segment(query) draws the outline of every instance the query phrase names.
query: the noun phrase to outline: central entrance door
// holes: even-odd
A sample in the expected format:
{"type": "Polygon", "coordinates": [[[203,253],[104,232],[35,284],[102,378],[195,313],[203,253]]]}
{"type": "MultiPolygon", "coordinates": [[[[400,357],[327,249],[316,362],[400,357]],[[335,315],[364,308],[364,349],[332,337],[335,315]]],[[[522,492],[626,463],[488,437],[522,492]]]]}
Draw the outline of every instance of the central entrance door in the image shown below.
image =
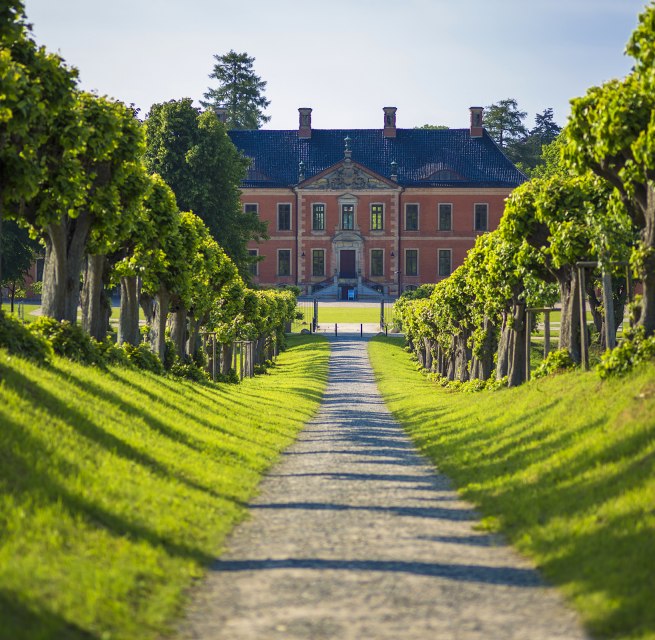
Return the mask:
{"type": "Polygon", "coordinates": [[[340,271],[339,278],[356,278],[356,254],[355,250],[340,250],[340,271]]]}

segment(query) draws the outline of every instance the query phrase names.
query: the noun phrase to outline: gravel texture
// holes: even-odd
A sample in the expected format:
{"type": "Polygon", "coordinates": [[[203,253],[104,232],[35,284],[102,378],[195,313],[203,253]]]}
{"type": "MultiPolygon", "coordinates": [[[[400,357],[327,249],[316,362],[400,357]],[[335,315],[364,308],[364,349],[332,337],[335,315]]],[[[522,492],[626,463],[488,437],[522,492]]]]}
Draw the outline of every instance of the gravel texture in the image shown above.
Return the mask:
{"type": "Polygon", "coordinates": [[[279,639],[334,640],[422,639],[455,640],[531,640],[588,638],[556,592],[545,585],[532,567],[495,536],[474,529],[478,516],[452,489],[448,480],[419,455],[386,408],[377,390],[366,352],[366,342],[355,337],[332,338],[329,384],[320,411],[262,484],[260,496],[251,505],[252,517],[232,532],[227,550],[195,593],[179,636],[186,639],[274,640],[279,639]]]}

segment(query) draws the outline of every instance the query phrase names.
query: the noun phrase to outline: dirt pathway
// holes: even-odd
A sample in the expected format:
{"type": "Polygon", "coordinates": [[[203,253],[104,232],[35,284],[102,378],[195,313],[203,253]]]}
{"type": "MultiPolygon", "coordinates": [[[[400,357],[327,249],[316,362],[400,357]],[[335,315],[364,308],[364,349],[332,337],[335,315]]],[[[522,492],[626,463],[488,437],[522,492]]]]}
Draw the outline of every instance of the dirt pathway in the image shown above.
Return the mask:
{"type": "Polygon", "coordinates": [[[373,379],[364,341],[349,338],[333,340],[329,384],[320,412],[264,482],[260,496],[252,503],[252,518],[240,526],[230,538],[228,551],[220,558],[197,595],[182,628],[182,638],[257,640],[293,639],[320,640],[436,639],[441,640],[532,640],[585,638],[573,613],[564,607],[556,592],[544,586],[536,572],[496,537],[475,530],[476,514],[458,498],[445,477],[434,472],[417,452],[385,407],[373,379]]]}

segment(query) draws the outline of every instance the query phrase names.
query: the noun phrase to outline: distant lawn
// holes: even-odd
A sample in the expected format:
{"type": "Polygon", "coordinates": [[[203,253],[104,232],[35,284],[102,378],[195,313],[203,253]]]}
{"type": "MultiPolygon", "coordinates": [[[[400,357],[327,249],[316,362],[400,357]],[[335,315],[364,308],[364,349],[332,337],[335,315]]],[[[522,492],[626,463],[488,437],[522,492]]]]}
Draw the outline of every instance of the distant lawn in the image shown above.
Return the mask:
{"type": "MultiPolygon", "coordinates": [[[[336,323],[379,323],[380,317],[380,307],[363,307],[355,304],[350,307],[327,307],[319,304],[319,325],[333,325],[336,323]]],[[[302,321],[294,323],[293,330],[297,332],[304,328],[308,329],[312,318],[312,310],[311,305],[308,307],[298,307],[299,311],[304,312],[305,316],[302,321]]]]}
{"type": "Polygon", "coordinates": [[[655,366],[643,367],[627,378],[602,382],[595,373],[576,372],[534,381],[514,389],[472,394],[445,391],[417,372],[399,340],[377,338],[370,342],[369,352],[381,390],[396,419],[404,425],[420,449],[454,481],[463,496],[478,505],[488,529],[502,531],[519,550],[532,558],[548,580],[560,587],[580,613],[591,632],[600,638],[653,640],[655,632],[655,366]]]}
{"type": "Polygon", "coordinates": [[[181,611],[186,591],[220,552],[225,536],[244,515],[261,477],[318,407],[327,379],[328,344],[320,337],[295,338],[270,372],[238,385],[204,386],[118,368],[103,371],[58,359],[50,369],[39,368],[0,351],[0,639],[13,640],[160,639],[181,611]]]}

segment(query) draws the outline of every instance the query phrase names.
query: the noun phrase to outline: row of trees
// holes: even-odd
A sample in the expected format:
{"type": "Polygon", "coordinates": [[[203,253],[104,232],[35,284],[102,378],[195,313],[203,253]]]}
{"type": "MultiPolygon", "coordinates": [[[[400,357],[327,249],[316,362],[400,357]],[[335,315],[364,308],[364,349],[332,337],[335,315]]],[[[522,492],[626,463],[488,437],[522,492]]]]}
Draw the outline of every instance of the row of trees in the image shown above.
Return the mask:
{"type": "MultiPolygon", "coordinates": [[[[516,189],[507,201],[505,213],[497,231],[481,236],[461,267],[449,278],[423,291],[423,299],[399,299],[394,310],[422,364],[451,380],[486,379],[495,372],[496,379],[507,376],[510,386],[525,380],[525,307],[549,305],[559,297],[562,309],[559,347],[567,350],[574,361],[579,362],[582,329],[574,302],[580,294],[577,261],[594,261],[607,271],[614,271],[614,299],[617,318],[622,319],[625,300],[625,283],[615,265],[629,259],[633,271],[642,284],[642,295],[634,319],[644,337],[655,335],[655,119],[655,57],[652,46],[655,30],[655,7],[646,8],[627,48],[635,60],[635,68],[627,78],[590,89],[585,97],[574,100],[571,121],[546,152],[547,163],[538,176],[516,189]]],[[[594,279],[587,276],[587,295],[599,330],[604,320],[599,310],[594,279]]]]}
{"type": "Polygon", "coordinates": [[[197,351],[200,327],[216,331],[228,342],[237,337],[259,338],[259,332],[282,326],[292,318],[295,299],[292,293],[250,292],[239,270],[247,271],[246,241],[266,232],[259,222],[241,214],[237,185],[245,174],[246,162],[232,145],[224,127],[212,111],[201,113],[186,100],[154,106],[143,127],[130,107],[77,89],[76,72],[32,41],[21,0],[10,0],[0,12],[0,85],[4,100],[0,112],[0,217],[15,220],[46,247],[41,313],[55,319],[76,322],[78,306],[81,302],[83,328],[98,341],[106,338],[110,309],[106,289],[121,284],[121,302],[118,341],[136,345],[142,340],[139,331],[139,303],[147,315],[153,352],[164,359],[166,321],[171,314],[171,335],[178,355],[184,357],[197,351]]]}

